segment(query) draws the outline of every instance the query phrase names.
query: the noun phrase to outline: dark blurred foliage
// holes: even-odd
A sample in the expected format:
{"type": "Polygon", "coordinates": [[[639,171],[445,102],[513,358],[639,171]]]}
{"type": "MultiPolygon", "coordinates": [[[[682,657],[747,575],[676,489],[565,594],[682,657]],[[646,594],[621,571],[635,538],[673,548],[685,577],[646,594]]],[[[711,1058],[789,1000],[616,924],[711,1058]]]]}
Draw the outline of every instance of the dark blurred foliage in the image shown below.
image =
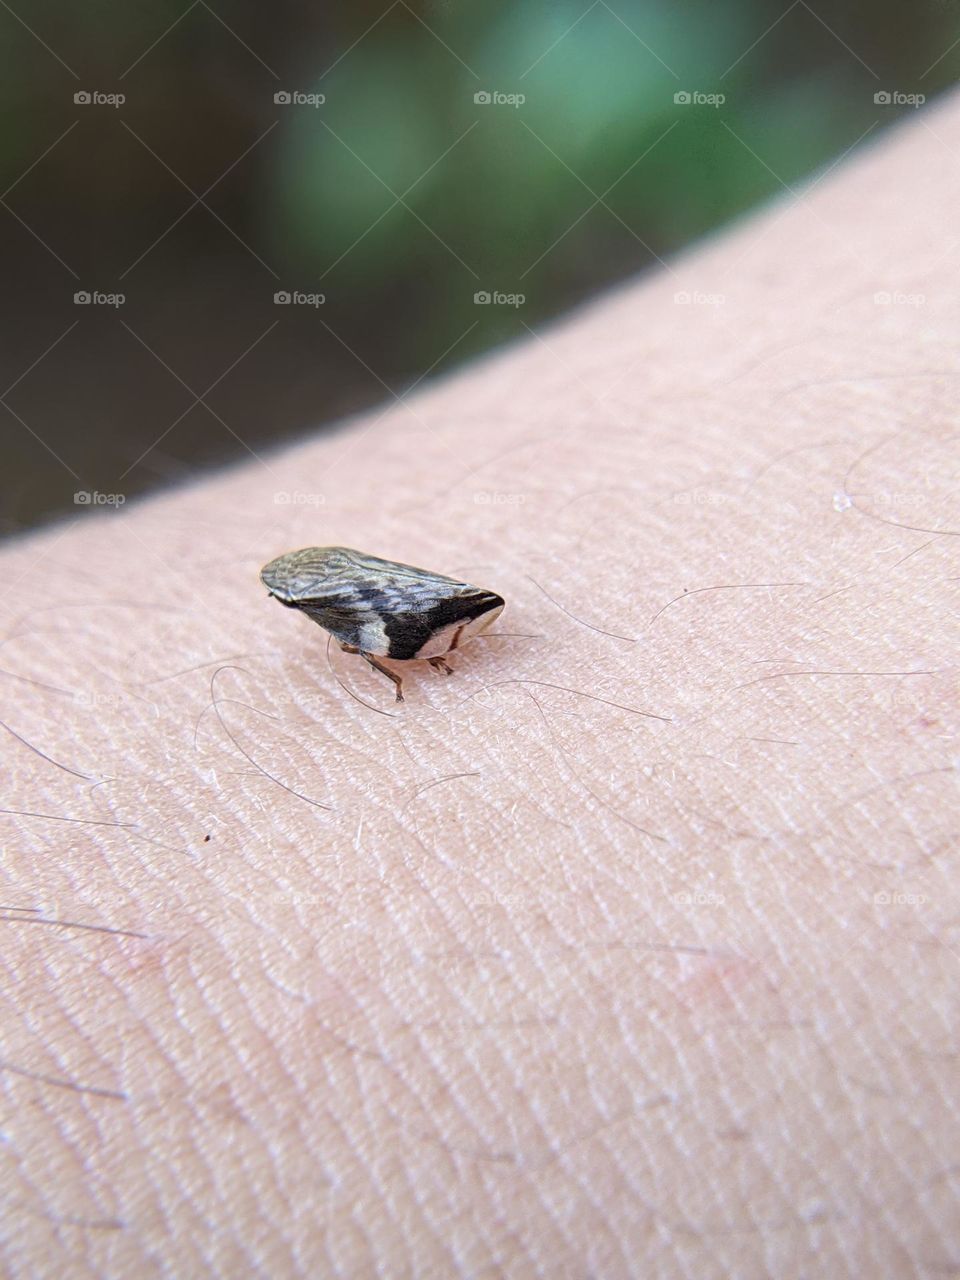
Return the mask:
{"type": "Polygon", "coordinates": [[[960,59],[960,9],[948,0],[794,0],[597,0],[357,1],[339,5],[273,0],[84,0],[5,0],[0,6],[3,322],[2,371],[2,526],[7,532],[72,508],[75,489],[133,494],[276,442],[405,391],[419,379],[520,334],[794,183],[910,110],[874,102],[881,89],[932,96],[954,80],[960,59]],[[480,289],[524,294],[523,306],[475,305],[480,289]],[[726,94],[722,108],[674,103],[682,90],[726,94]],[[125,294],[123,306],[74,304],[81,290],[125,294]],[[274,304],[280,290],[324,294],[323,306],[274,304]],[[126,95],[122,106],[74,103],[76,92],[126,95]],[[276,103],[279,91],[326,95],[322,106],[276,103]],[[522,106],[474,102],[480,91],[526,95],[522,106]]]}

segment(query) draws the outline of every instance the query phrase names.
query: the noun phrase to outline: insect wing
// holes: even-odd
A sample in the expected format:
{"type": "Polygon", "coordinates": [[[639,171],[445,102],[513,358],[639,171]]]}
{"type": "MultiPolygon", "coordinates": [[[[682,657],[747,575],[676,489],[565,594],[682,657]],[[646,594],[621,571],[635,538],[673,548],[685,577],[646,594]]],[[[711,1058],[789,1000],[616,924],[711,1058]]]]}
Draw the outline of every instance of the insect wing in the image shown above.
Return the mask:
{"type": "Polygon", "coordinates": [[[284,603],[302,610],[341,643],[375,655],[403,660],[443,654],[491,622],[503,608],[503,598],[455,579],[412,566],[375,557],[342,547],[306,548],[278,558],[265,567],[261,575],[266,586],[284,603]]]}

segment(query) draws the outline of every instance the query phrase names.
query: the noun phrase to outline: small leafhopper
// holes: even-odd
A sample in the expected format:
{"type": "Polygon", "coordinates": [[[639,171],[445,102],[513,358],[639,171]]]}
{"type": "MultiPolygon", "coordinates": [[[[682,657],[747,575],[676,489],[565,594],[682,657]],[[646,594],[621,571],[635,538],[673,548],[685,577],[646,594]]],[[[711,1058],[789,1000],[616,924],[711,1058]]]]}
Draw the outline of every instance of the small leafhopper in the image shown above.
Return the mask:
{"type": "Polygon", "coordinates": [[[402,661],[425,659],[436,669],[453,674],[444,657],[490,625],[500,615],[505,603],[500,595],[424,569],[371,556],[347,547],[308,547],[279,556],[263,567],[260,576],[270,595],[288,607],[299,609],[329,633],[345,652],[356,653],[395,684],[397,701],[403,701],[402,678],[383,664],[381,658],[402,661]]]}

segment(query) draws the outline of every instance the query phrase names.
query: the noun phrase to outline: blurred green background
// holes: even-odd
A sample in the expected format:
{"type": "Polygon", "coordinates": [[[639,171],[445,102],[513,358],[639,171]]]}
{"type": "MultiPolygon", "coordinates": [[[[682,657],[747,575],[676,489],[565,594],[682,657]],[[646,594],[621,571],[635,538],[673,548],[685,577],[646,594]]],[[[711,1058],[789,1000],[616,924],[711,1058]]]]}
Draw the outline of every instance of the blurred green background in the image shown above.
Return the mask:
{"type": "Polygon", "coordinates": [[[950,0],[842,0],[784,3],[755,0],[572,0],[392,1],[323,5],[280,0],[13,1],[0,5],[2,160],[0,218],[4,293],[0,385],[2,530],[10,533],[54,515],[75,513],[74,491],[134,494],[254,452],[391,397],[493,345],[527,333],[572,304],[642,269],[866,140],[914,108],[876,100],[877,93],[935,95],[956,78],[960,54],[960,8],[950,0]],[[525,295],[521,305],[474,302],[483,291],[525,295]],[[724,94],[722,106],[675,100],[682,93],[724,94]],[[323,295],[323,301],[275,302],[276,294],[323,295]],[[83,304],[77,294],[124,295],[83,304]]]}

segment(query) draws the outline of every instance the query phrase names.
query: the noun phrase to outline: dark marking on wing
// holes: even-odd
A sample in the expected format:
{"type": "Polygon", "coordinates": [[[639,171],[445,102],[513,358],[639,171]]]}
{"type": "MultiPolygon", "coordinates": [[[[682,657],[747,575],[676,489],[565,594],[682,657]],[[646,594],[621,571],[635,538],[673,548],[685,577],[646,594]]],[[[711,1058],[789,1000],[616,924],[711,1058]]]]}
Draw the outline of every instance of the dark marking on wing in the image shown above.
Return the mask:
{"type": "Polygon", "coordinates": [[[503,607],[504,599],[493,593],[471,590],[467,594],[436,600],[428,607],[414,611],[397,610],[389,615],[384,615],[385,631],[389,641],[389,657],[400,660],[411,660],[434,634],[443,628],[457,622],[467,623],[494,609],[503,607]]]}
{"type": "Polygon", "coordinates": [[[339,643],[359,648],[360,642],[361,630],[365,622],[370,620],[371,609],[368,605],[349,607],[339,603],[321,601],[297,607],[336,639],[339,643]]]}

